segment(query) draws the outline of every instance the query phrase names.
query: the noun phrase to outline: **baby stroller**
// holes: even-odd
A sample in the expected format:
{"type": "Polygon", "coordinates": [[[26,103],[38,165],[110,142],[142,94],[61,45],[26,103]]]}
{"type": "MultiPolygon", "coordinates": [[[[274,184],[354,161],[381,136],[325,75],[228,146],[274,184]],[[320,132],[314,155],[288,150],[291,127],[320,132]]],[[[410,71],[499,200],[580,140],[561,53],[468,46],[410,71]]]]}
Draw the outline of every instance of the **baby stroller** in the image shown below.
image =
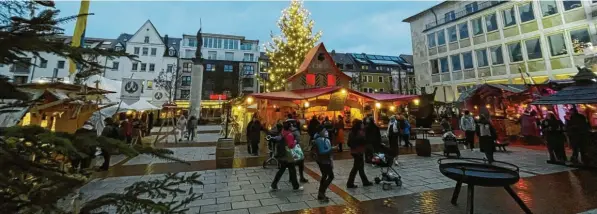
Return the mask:
{"type": "Polygon", "coordinates": [[[278,167],[279,163],[277,159],[275,157],[276,147],[276,143],[277,143],[275,139],[273,139],[274,136],[270,134],[269,134],[264,138],[268,141],[269,158],[263,162],[263,168],[267,168],[269,166],[274,166],[278,167]]]}
{"type": "Polygon", "coordinates": [[[381,171],[381,176],[374,178],[375,183],[378,184],[382,183],[382,189],[387,190],[391,188],[392,183],[394,183],[398,186],[402,186],[401,176],[393,167],[395,162],[396,156],[388,147],[382,146],[382,151],[374,154],[372,160],[373,164],[380,167],[381,171]]]}
{"type": "Polygon", "coordinates": [[[458,142],[456,136],[457,135],[454,135],[453,131],[446,131],[442,137],[442,139],[444,143],[444,156],[449,157],[450,152],[451,153],[455,153],[458,159],[461,156],[460,151],[458,147],[458,142]]]}

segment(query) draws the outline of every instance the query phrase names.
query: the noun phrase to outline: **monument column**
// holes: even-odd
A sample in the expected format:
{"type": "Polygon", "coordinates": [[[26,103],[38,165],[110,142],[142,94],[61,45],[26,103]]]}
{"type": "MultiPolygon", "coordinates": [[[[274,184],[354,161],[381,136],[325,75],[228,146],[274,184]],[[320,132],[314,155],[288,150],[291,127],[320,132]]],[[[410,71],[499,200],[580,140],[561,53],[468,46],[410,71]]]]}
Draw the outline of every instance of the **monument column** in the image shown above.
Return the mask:
{"type": "Polygon", "coordinates": [[[201,51],[203,44],[202,36],[201,31],[201,27],[197,33],[197,43],[196,41],[197,47],[195,57],[193,60],[193,64],[191,78],[190,104],[189,116],[194,116],[200,119],[201,113],[201,103],[202,93],[203,71],[204,71],[203,62],[201,51]]]}

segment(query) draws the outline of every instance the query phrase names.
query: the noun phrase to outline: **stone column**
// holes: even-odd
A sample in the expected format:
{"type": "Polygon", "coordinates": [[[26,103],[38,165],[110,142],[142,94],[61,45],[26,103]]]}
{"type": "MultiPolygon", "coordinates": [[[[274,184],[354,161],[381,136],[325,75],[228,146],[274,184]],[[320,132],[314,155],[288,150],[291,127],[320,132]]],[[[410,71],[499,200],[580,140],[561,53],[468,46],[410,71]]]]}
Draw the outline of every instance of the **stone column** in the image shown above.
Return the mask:
{"type": "Polygon", "coordinates": [[[192,68],[191,80],[190,95],[190,100],[189,98],[190,103],[189,116],[194,116],[198,118],[200,117],[201,109],[202,86],[203,78],[203,74],[204,68],[202,64],[200,63],[195,62],[192,68]]]}

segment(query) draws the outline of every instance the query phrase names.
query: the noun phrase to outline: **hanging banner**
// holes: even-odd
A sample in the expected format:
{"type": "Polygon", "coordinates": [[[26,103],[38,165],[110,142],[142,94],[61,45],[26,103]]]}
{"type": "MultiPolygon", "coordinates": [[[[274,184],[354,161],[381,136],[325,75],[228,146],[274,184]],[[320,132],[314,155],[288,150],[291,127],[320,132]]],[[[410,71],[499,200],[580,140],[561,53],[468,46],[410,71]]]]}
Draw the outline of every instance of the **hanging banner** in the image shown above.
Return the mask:
{"type": "MultiPolygon", "coordinates": [[[[79,16],[77,19],[73,35],[71,41],[71,46],[74,47],[81,47],[83,43],[85,35],[87,19],[88,15],[83,15],[85,16],[79,16]]],[[[88,14],[89,8],[89,0],[82,0],[81,3],[79,13],[78,15],[88,14]]],[[[76,71],[77,67],[74,61],[69,59],[69,75],[73,75],[76,71]]]]}
{"type": "Polygon", "coordinates": [[[137,102],[140,98],[142,93],[143,81],[142,79],[137,79],[124,78],[122,79],[121,94],[121,100],[125,101],[125,103],[130,104],[137,102]]]}
{"type": "Polygon", "coordinates": [[[343,111],[345,102],[347,97],[347,93],[337,92],[330,95],[330,100],[328,106],[327,111],[343,111]]]}

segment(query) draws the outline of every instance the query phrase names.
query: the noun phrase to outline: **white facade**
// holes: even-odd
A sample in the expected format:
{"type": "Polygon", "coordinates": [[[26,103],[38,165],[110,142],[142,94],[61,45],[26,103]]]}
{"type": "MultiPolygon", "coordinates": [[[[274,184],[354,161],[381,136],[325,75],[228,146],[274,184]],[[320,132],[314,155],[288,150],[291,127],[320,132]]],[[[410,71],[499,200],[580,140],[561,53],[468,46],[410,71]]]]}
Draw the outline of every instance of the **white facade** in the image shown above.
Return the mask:
{"type": "Polygon", "coordinates": [[[442,101],[452,101],[466,88],[478,83],[511,83],[520,84],[524,83],[519,70],[522,70],[526,82],[542,82],[549,79],[565,79],[577,72],[576,65],[584,66],[584,55],[573,46],[588,42],[595,43],[597,30],[592,12],[597,5],[591,1],[511,1],[506,2],[470,1],[447,1],[404,20],[411,24],[411,31],[415,71],[417,78],[417,83],[421,86],[436,87],[446,90],[445,97],[440,89],[435,99],[442,101]]]}

